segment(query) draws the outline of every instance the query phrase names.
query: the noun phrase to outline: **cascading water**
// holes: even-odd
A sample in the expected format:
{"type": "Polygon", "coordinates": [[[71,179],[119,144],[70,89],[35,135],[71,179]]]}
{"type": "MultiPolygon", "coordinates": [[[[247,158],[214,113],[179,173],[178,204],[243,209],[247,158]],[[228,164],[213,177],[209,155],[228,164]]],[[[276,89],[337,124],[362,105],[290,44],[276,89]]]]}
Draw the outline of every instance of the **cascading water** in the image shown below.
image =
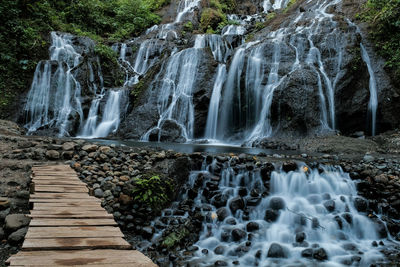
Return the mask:
{"type": "Polygon", "coordinates": [[[369,100],[368,109],[371,115],[371,135],[375,136],[376,130],[376,115],[378,103],[377,92],[377,88],[374,71],[372,67],[370,59],[368,54],[363,44],[361,43],[360,45],[362,58],[365,63],[366,63],[370,77],[369,82],[370,99],[369,100]]]}
{"type": "Polygon", "coordinates": [[[102,118],[101,122],[97,124],[97,118],[99,111],[99,104],[102,98],[97,99],[93,100],[85,126],[83,127],[82,134],[78,137],[90,138],[94,138],[105,137],[112,133],[116,132],[118,128],[120,121],[121,114],[124,113],[123,107],[121,107],[122,99],[126,96],[127,90],[122,90],[114,91],[110,90],[107,94],[107,100],[103,111],[102,118]]]}
{"type": "Polygon", "coordinates": [[[213,174],[216,166],[214,162],[202,171],[192,173],[190,183],[191,188],[201,180],[198,196],[194,199],[194,208],[207,208],[203,212],[209,214],[203,224],[203,230],[198,241],[195,245],[199,248],[193,258],[188,261],[195,266],[209,266],[215,264],[219,266],[287,266],[307,266],[311,265],[336,266],[348,265],[367,266],[383,258],[378,249],[371,243],[380,238],[375,225],[365,214],[357,212],[354,202],[358,198],[355,183],[338,168],[324,167],[320,170],[309,170],[305,165],[296,171],[285,172],[277,171],[267,174],[262,172],[230,167],[230,163],[226,162],[217,180],[213,174]],[[215,181],[219,180],[218,190],[211,193],[209,189],[211,177],[215,181]]]}
{"type": "Polygon", "coordinates": [[[271,10],[276,10],[281,9],[286,7],[290,1],[291,0],[276,0],[271,2],[271,0],[264,0],[263,4],[263,8],[264,12],[267,12],[271,10]]]}
{"type": "Polygon", "coordinates": [[[226,78],[226,64],[219,64],[216,78],[213,89],[209,107],[208,112],[206,127],[205,134],[205,138],[213,140],[217,140],[218,112],[219,114],[219,105],[221,97],[221,93],[224,82],[226,78]]]}
{"type": "Polygon", "coordinates": [[[178,12],[177,16],[175,20],[175,23],[177,23],[181,22],[184,16],[185,15],[190,12],[200,4],[200,0],[181,0],[179,3],[177,11],[178,12]]]}
{"type": "Polygon", "coordinates": [[[44,126],[54,126],[58,128],[60,136],[68,135],[69,117],[74,111],[82,123],[83,115],[80,99],[81,89],[80,85],[71,72],[72,68],[76,67],[80,63],[81,55],[76,52],[71,42],[72,35],[66,34],[59,34],[51,32],[52,44],[50,48],[50,60],[39,62],[36,68],[31,88],[28,94],[25,110],[27,123],[25,126],[30,134],[44,126]]]}
{"type": "Polygon", "coordinates": [[[193,47],[195,48],[189,48],[172,55],[165,67],[165,73],[158,94],[158,104],[159,118],[157,126],[149,130],[142,138],[144,140],[149,140],[149,136],[156,130],[161,130],[166,121],[173,122],[180,128],[181,134],[186,140],[193,138],[194,109],[192,101],[195,77],[199,59],[199,48],[193,47]]]}

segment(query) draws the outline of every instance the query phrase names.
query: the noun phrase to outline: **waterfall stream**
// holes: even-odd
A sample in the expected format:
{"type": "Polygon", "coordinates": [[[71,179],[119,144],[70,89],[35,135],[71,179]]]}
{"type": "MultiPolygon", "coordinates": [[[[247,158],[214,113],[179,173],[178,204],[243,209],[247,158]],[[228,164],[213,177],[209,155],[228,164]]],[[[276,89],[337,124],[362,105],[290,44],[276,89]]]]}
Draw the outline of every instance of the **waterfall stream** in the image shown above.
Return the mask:
{"type": "Polygon", "coordinates": [[[199,248],[189,263],[198,266],[209,266],[213,264],[227,264],[218,266],[295,266],[307,266],[312,265],[325,266],[339,266],[348,265],[367,266],[383,257],[373,242],[380,239],[375,223],[364,214],[357,211],[357,205],[362,199],[357,196],[356,185],[340,168],[326,167],[319,170],[310,170],[305,165],[293,172],[273,171],[269,176],[262,172],[233,168],[228,161],[222,169],[219,180],[218,190],[210,193],[210,177],[214,182],[215,161],[199,172],[192,172],[189,183],[193,187],[203,184],[198,190],[198,196],[194,198],[195,208],[209,207],[203,211],[209,214],[204,222],[200,238],[195,245],[199,248]],[[215,196],[206,198],[207,194],[215,196]],[[315,260],[321,261],[320,265],[315,260]]]}

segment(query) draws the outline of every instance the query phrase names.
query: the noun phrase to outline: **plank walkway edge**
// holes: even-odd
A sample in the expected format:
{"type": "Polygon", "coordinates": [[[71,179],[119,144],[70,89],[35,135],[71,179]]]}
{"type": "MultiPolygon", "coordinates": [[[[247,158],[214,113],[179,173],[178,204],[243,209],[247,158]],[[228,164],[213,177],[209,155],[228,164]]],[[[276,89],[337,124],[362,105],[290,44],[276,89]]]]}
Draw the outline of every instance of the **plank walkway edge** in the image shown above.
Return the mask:
{"type": "Polygon", "coordinates": [[[32,218],[21,250],[6,261],[6,265],[13,266],[37,267],[42,266],[78,266],[103,267],[107,266],[114,267],[124,266],[145,267],[157,267],[150,259],[140,252],[132,249],[131,245],[123,238],[124,236],[114,219],[112,214],[108,214],[101,206],[101,201],[90,195],[85,183],[80,181],[75,171],[67,165],[41,165],[32,167],[31,197],[29,202],[33,208],[28,216],[32,218]]]}

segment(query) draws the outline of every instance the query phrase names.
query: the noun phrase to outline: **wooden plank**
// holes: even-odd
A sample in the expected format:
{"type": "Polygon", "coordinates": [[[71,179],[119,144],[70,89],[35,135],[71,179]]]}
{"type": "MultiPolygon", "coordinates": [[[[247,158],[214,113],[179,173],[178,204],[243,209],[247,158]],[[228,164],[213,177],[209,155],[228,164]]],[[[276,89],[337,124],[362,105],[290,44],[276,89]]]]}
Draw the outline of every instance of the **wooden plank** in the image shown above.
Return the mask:
{"type": "Polygon", "coordinates": [[[88,193],[88,189],[85,187],[61,187],[49,186],[51,187],[45,186],[36,186],[35,188],[35,192],[58,192],[75,193],[79,193],[81,192],[88,193]]]}
{"type": "Polygon", "coordinates": [[[25,237],[26,239],[45,238],[78,238],[83,237],[81,238],[96,237],[124,237],[124,236],[118,227],[108,226],[80,226],[78,227],[30,227],[25,237]]]}
{"type": "Polygon", "coordinates": [[[33,252],[23,251],[11,257],[11,260],[14,265],[29,265],[27,266],[38,264],[55,266],[59,264],[64,265],[88,265],[93,266],[93,264],[125,264],[125,266],[144,266],[142,265],[132,265],[135,264],[150,264],[148,266],[156,266],[151,260],[138,251],[134,250],[109,250],[101,249],[99,250],[87,250],[65,251],[56,251],[46,252],[38,251],[33,252]]]}
{"type": "Polygon", "coordinates": [[[86,214],[79,214],[59,215],[55,215],[51,214],[47,215],[28,215],[28,217],[35,218],[44,218],[63,219],[85,219],[83,218],[90,219],[97,219],[95,218],[102,219],[113,219],[113,215],[111,214],[101,214],[97,212],[93,212],[93,213],[86,212],[86,214]]]}
{"type": "Polygon", "coordinates": [[[31,179],[35,181],[40,180],[79,180],[79,177],[75,175],[63,176],[47,175],[49,176],[35,176],[31,179]]]}
{"type": "Polygon", "coordinates": [[[103,209],[104,210],[93,210],[95,211],[66,207],[57,207],[53,209],[43,210],[31,210],[29,215],[76,215],[81,214],[83,215],[88,214],[105,215],[109,214],[103,209]]]}
{"type": "Polygon", "coordinates": [[[64,226],[117,226],[117,223],[112,219],[55,219],[57,220],[51,219],[38,219],[34,218],[36,219],[32,219],[29,225],[31,227],[50,227],[55,226],[53,227],[64,226]]]}
{"type": "Polygon", "coordinates": [[[34,181],[35,185],[35,186],[42,185],[57,185],[64,186],[62,185],[71,186],[86,186],[86,184],[82,182],[74,181],[55,181],[50,180],[46,181],[34,181]]]}
{"type": "Polygon", "coordinates": [[[65,199],[67,198],[61,199],[57,199],[41,198],[37,198],[31,197],[29,200],[29,202],[34,203],[90,203],[88,202],[97,203],[101,204],[101,200],[93,197],[89,199],[65,199]]]}
{"type": "Polygon", "coordinates": [[[82,203],[81,204],[75,203],[36,203],[34,206],[34,210],[38,211],[39,210],[51,210],[55,208],[61,208],[59,207],[68,208],[81,208],[85,210],[89,210],[93,211],[98,210],[100,211],[105,209],[101,207],[99,203],[86,203],[88,204],[82,203]]]}
{"type": "Polygon", "coordinates": [[[25,240],[21,249],[29,251],[36,250],[49,250],[84,249],[122,249],[132,249],[131,245],[123,239],[119,237],[105,237],[103,238],[69,238],[35,239],[25,239],[25,240]]]}
{"type": "Polygon", "coordinates": [[[83,199],[94,198],[85,193],[36,193],[31,195],[31,197],[35,199],[45,198],[56,199],[83,199]]]}

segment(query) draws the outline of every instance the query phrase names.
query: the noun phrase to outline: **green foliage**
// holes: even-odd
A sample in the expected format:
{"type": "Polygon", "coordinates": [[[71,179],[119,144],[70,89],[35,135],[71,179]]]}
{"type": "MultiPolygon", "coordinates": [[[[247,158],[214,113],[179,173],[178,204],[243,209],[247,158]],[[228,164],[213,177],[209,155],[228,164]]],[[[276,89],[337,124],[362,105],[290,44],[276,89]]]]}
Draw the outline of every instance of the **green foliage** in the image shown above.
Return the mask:
{"type": "Polygon", "coordinates": [[[193,25],[191,21],[187,21],[189,22],[185,23],[183,27],[184,27],[184,31],[189,32],[193,32],[193,25]]]}
{"type": "Polygon", "coordinates": [[[203,9],[200,22],[200,26],[203,31],[209,33],[214,33],[214,32],[218,27],[221,23],[226,23],[227,19],[226,20],[226,15],[219,9],[206,8],[204,9],[203,9]]]}
{"type": "MultiPolygon", "coordinates": [[[[35,68],[39,60],[48,58],[49,36],[49,31],[59,31],[68,32],[81,36],[87,36],[99,43],[95,51],[101,53],[101,57],[108,59],[110,64],[116,62],[110,51],[100,44],[109,41],[118,41],[138,35],[145,29],[160,22],[160,17],[153,12],[170,2],[168,0],[61,0],[57,1],[45,0],[2,0],[0,7],[0,60],[0,119],[8,118],[11,114],[16,97],[29,88],[35,68]]],[[[108,64],[105,68],[112,66],[108,64]]]]}
{"type": "Polygon", "coordinates": [[[183,238],[184,238],[190,234],[189,230],[186,229],[188,228],[182,227],[184,229],[180,229],[180,231],[170,233],[170,234],[165,237],[162,243],[162,246],[168,248],[172,248],[179,244],[183,238]]]}
{"type": "Polygon", "coordinates": [[[369,35],[375,43],[378,53],[387,60],[386,67],[393,72],[397,81],[400,82],[400,0],[368,0],[365,6],[365,9],[359,17],[370,24],[371,28],[369,35]]]}
{"type": "Polygon", "coordinates": [[[134,201],[140,204],[148,206],[156,210],[162,209],[169,200],[169,196],[172,191],[172,182],[168,179],[163,179],[158,175],[142,175],[144,176],[139,176],[134,179],[134,188],[132,192],[133,194],[134,201]]]}

